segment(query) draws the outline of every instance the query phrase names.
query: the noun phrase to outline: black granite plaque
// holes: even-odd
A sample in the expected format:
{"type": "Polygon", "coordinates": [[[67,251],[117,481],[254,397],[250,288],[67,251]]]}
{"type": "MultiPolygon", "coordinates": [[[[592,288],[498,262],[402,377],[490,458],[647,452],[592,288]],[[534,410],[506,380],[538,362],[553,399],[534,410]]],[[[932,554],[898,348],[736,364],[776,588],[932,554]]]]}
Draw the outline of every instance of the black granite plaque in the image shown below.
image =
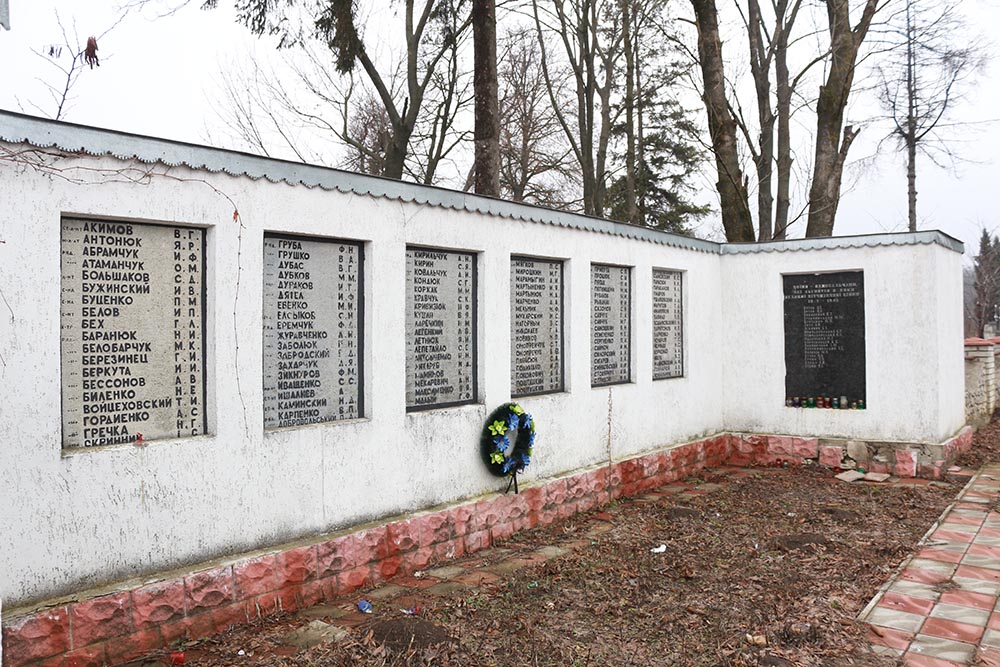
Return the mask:
{"type": "Polygon", "coordinates": [[[511,393],[514,397],[563,391],[563,369],[562,262],[524,257],[511,257],[511,393]]]}
{"type": "Polygon", "coordinates": [[[468,253],[410,247],[406,253],[406,403],[409,411],[471,403],[476,400],[476,361],[475,324],[476,256],[468,253]]]}
{"type": "Polygon", "coordinates": [[[652,302],[653,326],[653,380],[683,377],[682,272],[662,269],[653,269],[652,302]]]}
{"type": "Polygon", "coordinates": [[[264,241],[263,285],[263,400],[265,429],[359,418],[363,416],[362,327],[363,248],[360,243],[271,234],[265,234],[264,241]]]}
{"type": "Polygon", "coordinates": [[[834,273],[783,276],[786,383],[786,399],[814,397],[845,398],[850,402],[866,399],[865,313],[864,304],[864,275],[860,270],[834,273]]]}
{"type": "Polygon", "coordinates": [[[630,268],[610,265],[591,264],[591,319],[592,387],[630,382],[630,332],[631,277],[630,268]]]}
{"type": "Polygon", "coordinates": [[[111,445],[199,435],[205,433],[204,340],[204,232],[200,229],[149,224],[73,219],[62,220],[60,335],[61,344],[63,448],[111,445]]]}

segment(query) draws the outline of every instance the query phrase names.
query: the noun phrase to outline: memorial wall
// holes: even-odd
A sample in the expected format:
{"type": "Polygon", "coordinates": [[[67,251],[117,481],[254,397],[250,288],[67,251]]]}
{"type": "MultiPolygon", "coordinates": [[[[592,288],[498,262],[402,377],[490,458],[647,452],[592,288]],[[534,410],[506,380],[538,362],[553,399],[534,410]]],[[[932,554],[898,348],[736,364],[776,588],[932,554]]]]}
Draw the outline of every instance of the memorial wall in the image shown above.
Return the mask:
{"type": "MultiPolygon", "coordinates": [[[[730,246],[435,188],[50,122],[21,119],[42,145],[64,147],[60,166],[95,182],[76,182],[0,160],[0,188],[7,208],[0,224],[0,468],[11,473],[0,489],[4,526],[0,552],[0,596],[6,609],[97,586],[216,559],[503,491],[480,459],[479,441],[488,413],[514,397],[537,423],[537,439],[523,486],[730,431],[909,442],[942,442],[964,424],[960,251],[939,232],[730,246]],[[795,392],[865,397],[867,411],[786,408],[788,377],[808,383],[795,392]],[[808,281],[786,302],[784,276],[850,275],[833,293],[808,281]],[[786,360],[786,312],[803,312],[801,341],[786,360]],[[136,167],[157,172],[142,184],[101,176],[136,167]],[[824,367],[855,367],[841,379],[824,367]],[[863,350],[849,346],[863,330],[863,350]],[[135,154],[142,163],[112,157],[135,154]]],[[[0,123],[0,143],[14,151],[33,150],[32,145],[6,142],[0,123]]]]}

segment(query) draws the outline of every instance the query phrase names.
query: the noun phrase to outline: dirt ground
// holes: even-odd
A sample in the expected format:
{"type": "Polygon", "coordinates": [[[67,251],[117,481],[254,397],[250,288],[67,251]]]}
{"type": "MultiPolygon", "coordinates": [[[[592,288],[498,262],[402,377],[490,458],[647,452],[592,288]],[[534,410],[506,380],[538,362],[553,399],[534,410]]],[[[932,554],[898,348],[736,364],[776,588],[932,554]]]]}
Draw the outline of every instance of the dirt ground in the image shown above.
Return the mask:
{"type": "MultiPolygon", "coordinates": [[[[535,666],[676,665],[680,666],[893,665],[895,660],[870,653],[865,628],[854,619],[957,493],[958,487],[944,483],[914,486],[838,482],[828,470],[806,469],[705,472],[695,481],[695,492],[667,488],[646,498],[620,502],[551,527],[522,533],[496,550],[481,552],[454,562],[474,570],[546,546],[569,546],[569,552],[499,576],[487,575],[482,583],[439,598],[419,591],[402,599],[373,600],[375,609],[360,621],[323,619],[353,626],[346,640],[301,651],[280,643],[283,636],[309,619],[292,615],[269,620],[185,647],[188,665],[317,667],[413,665],[496,666],[535,666]],[[419,605],[413,616],[403,615],[402,608],[419,605]]],[[[345,610],[372,591],[361,591],[341,602],[345,610]]]]}

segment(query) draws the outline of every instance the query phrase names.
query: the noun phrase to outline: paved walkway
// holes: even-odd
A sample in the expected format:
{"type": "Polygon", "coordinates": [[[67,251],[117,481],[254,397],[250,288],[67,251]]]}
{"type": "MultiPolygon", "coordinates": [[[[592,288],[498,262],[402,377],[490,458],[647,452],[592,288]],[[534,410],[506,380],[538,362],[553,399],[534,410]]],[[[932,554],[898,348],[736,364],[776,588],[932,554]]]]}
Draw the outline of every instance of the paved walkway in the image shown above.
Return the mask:
{"type": "Polygon", "coordinates": [[[915,667],[950,667],[975,664],[1000,667],[1000,512],[996,511],[1000,489],[1000,463],[984,467],[973,477],[922,540],[915,555],[909,559],[868,605],[859,618],[870,624],[870,641],[877,652],[903,657],[904,664],[915,667]]]}

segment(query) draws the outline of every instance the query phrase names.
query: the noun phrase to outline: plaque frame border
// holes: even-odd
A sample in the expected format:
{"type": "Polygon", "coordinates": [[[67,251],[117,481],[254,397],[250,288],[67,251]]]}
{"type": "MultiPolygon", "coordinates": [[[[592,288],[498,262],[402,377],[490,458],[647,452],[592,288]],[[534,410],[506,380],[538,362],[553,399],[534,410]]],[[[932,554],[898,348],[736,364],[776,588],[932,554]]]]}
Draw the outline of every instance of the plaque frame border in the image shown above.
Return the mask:
{"type": "MultiPolygon", "coordinates": [[[[466,255],[472,257],[472,356],[472,396],[470,400],[414,406],[406,405],[404,410],[407,414],[454,407],[479,404],[479,365],[478,343],[479,333],[478,329],[479,271],[479,251],[461,250],[407,243],[404,249],[404,263],[405,261],[405,252],[411,249],[432,251],[466,255]]],[[[404,360],[404,403],[406,390],[405,380],[406,370],[404,360]]],[[[406,315],[404,304],[404,337],[406,315]]],[[[404,273],[404,291],[405,289],[405,271],[404,273]]]]}
{"type": "MultiPolygon", "coordinates": [[[[364,394],[366,389],[364,332],[365,316],[365,241],[339,238],[263,230],[261,237],[262,245],[266,237],[293,240],[304,240],[325,243],[335,243],[357,246],[359,255],[358,268],[359,281],[358,286],[357,338],[358,342],[358,416],[350,419],[335,419],[294,425],[269,427],[263,424],[263,395],[262,399],[262,427],[265,434],[278,431],[349,422],[366,419],[364,394]]],[[[263,372],[264,352],[262,344],[262,368],[261,384],[263,385],[263,372]]],[[[264,303],[262,288],[262,316],[264,303]]],[[[262,269],[261,279],[262,287],[264,278],[262,269]]],[[[262,343],[264,334],[262,325],[261,330],[262,343]]]]}
{"type": "MultiPolygon", "coordinates": [[[[680,274],[681,280],[681,298],[680,317],[681,339],[681,371],[679,375],[665,375],[657,376],[655,369],[655,362],[654,360],[652,371],[652,381],[656,381],[685,378],[687,369],[685,359],[687,353],[685,331],[686,320],[684,316],[684,310],[687,302],[685,289],[686,281],[684,278],[685,270],[653,266],[651,269],[651,278],[654,278],[657,271],[662,271],[680,274]]],[[[654,337],[653,348],[655,353],[655,313],[651,312],[651,331],[654,337]]],[[[651,284],[651,297],[654,288],[651,284]]]]}
{"type": "MultiPolygon", "coordinates": [[[[868,313],[867,284],[864,280],[866,269],[859,266],[851,268],[845,268],[778,272],[781,301],[782,323],[781,329],[782,347],[782,366],[784,373],[782,380],[782,388],[784,393],[788,394],[787,379],[788,375],[786,325],[785,320],[787,316],[785,309],[786,298],[785,287],[785,277],[818,276],[834,274],[853,273],[862,274],[862,313],[864,317],[864,344],[863,348],[865,357],[864,368],[865,377],[864,384],[864,399],[867,409],[869,392],[868,375],[869,350],[868,345],[868,326],[869,320],[868,313]]],[[[798,410],[804,408],[789,408],[798,410]]],[[[781,406],[788,408],[788,405],[781,406]]]]}
{"type": "MultiPolygon", "coordinates": [[[[566,361],[565,354],[566,350],[565,341],[566,318],[565,305],[565,259],[552,258],[526,255],[520,255],[510,254],[510,262],[520,260],[541,261],[558,264],[560,268],[560,383],[559,389],[516,394],[511,391],[511,398],[521,398],[566,393],[566,361]]],[[[508,289],[509,295],[509,301],[513,299],[511,285],[508,289]]],[[[513,347],[514,340],[510,340],[510,346],[513,347]]],[[[511,376],[515,369],[511,368],[511,376]]]]}
{"type": "Polygon", "coordinates": [[[634,288],[633,274],[636,267],[632,265],[616,264],[612,263],[591,261],[589,286],[590,296],[589,301],[591,328],[589,333],[591,346],[590,355],[590,374],[591,388],[598,388],[622,385],[633,384],[633,371],[632,357],[634,350],[632,342],[633,334],[633,324],[632,319],[635,315],[633,306],[634,288]],[[601,266],[628,270],[629,284],[629,293],[628,342],[629,346],[627,379],[610,382],[593,383],[593,286],[593,276],[592,271],[594,266],[601,266]]]}
{"type": "MultiPolygon", "coordinates": [[[[201,231],[201,253],[202,275],[200,295],[201,299],[202,337],[201,347],[202,361],[202,384],[201,395],[202,403],[201,434],[193,436],[176,436],[142,441],[143,446],[148,446],[154,443],[173,441],[210,436],[208,415],[207,390],[209,375],[207,347],[208,339],[207,324],[209,320],[207,308],[207,238],[210,227],[191,224],[182,224],[111,217],[103,218],[85,214],[80,215],[61,213],[59,219],[60,275],[59,283],[60,293],[60,311],[63,281],[62,274],[62,247],[64,224],[67,220],[84,222],[113,223],[172,228],[195,229],[201,231]]],[[[63,393],[60,389],[60,452],[62,456],[75,455],[82,452],[99,451],[124,447],[134,447],[135,443],[125,443],[87,446],[83,445],[65,446],[65,425],[62,418],[65,410],[63,393]]],[[[61,388],[63,380],[63,341],[60,333],[59,356],[59,379],[61,388]]]]}

